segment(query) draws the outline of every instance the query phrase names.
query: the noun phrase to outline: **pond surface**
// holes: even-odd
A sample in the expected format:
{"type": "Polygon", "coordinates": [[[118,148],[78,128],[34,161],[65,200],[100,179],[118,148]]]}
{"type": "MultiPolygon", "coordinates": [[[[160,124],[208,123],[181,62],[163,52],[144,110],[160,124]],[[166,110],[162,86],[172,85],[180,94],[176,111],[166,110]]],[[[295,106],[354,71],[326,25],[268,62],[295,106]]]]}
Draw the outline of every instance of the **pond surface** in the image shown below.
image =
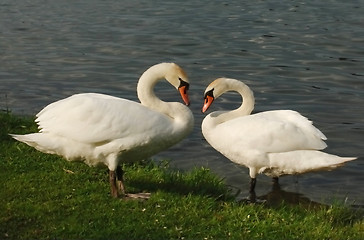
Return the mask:
{"type": "MultiPolygon", "coordinates": [[[[364,205],[364,161],[362,153],[364,142],[364,1],[287,1],[164,1],[68,0],[56,1],[34,0],[1,0],[0,8],[0,110],[8,109],[17,114],[34,115],[49,103],[76,93],[85,92],[100,92],[137,101],[135,90],[138,78],[145,69],[154,64],[165,61],[173,61],[182,66],[189,75],[191,84],[190,94],[196,125],[193,133],[178,145],[157,155],[156,159],[170,159],[173,167],[186,170],[198,166],[206,166],[223,178],[234,189],[241,189],[241,196],[247,195],[249,180],[247,168],[235,165],[214,150],[203,140],[200,125],[204,116],[201,112],[203,92],[208,83],[218,77],[223,76],[242,80],[252,88],[256,97],[256,112],[274,109],[292,109],[300,112],[314,122],[328,138],[326,152],[346,156],[359,156],[358,160],[351,162],[331,172],[316,172],[303,175],[282,177],[280,182],[283,193],[290,195],[299,195],[317,202],[345,201],[350,204],[364,205]]],[[[233,94],[225,94],[214,103],[213,110],[232,109],[240,104],[241,98],[233,94]]],[[[163,100],[181,101],[178,95],[168,84],[157,84],[156,91],[163,100]]],[[[271,179],[260,174],[257,185],[257,195],[265,195],[271,190],[271,179]]]]}

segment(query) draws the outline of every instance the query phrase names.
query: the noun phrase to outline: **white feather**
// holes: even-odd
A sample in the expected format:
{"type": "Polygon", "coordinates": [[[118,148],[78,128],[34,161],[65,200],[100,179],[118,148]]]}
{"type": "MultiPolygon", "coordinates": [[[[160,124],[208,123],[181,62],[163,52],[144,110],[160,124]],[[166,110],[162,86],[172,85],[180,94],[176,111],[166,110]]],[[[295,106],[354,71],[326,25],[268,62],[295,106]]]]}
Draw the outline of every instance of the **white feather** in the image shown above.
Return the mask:
{"type": "MultiPolygon", "coordinates": [[[[202,125],[202,132],[205,138],[211,146],[235,163],[248,167],[250,171],[250,177],[255,178],[257,173],[264,173],[270,176],[277,177],[284,174],[296,174],[319,170],[329,170],[339,166],[348,161],[356,159],[357,158],[343,158],[338,156],[325,153],[318,151],[323,149],[327,146],[325,142],[326,138],[323,133],[312,125],[312,122],[297,112],[290,110],[284,110],[268,111],[250,115],[254,107],[254,96],[250,89],[243,83],[234,79],[220,78],[211,83],[207,88],[205,93],[211,91],[217,97],[227,91],[237,91],[243,96],[243,102],[241,107],[233,111],[227,112],[213,112],[204,118],[202,125]]],[[[204,111],[208,108],[212,102],[205,101],[204,111]]]]}
{"type": "Polygon", "coordinates": [[[58,154],[69,160],[80,160],[90,165],[102,164],[108,166],[110,170],[114,170],[122,162],[140,160],[151,156],[179,142],[192,131],[193,119],[191,111],[181,103],[171,103],[163,102],[154,95],[153,88],[157,81],[166,78],[174,87],[178,89],[179,78],[188,81],[184,72],[175,63],[161,63],[153,66],[144,73],[138,82],[138,96],[143,99],[141,104],[129,100],[101,94],[91,93],[77,94],[50,104],[37,114],[37,121],[40,131],[36,133],[24,135],[11,135],[16,139],[46,153],[58,154]]]}

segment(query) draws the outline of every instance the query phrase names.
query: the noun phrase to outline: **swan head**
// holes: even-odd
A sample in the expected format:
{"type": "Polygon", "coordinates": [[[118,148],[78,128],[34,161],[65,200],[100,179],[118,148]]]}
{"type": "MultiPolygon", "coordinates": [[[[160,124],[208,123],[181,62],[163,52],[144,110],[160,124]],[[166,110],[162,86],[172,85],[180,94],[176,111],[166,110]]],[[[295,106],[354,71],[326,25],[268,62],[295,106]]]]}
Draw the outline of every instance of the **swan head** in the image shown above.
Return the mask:
{"type": "Polygon", "coordinates": [[[218,78],[209,84],[206,89],[204,95],[204,104],[202,110],[203,113],[206,112],[216,98],[217,98],[225,92],[226,84],[226,78],[218,78]]]}
{"type": "Polygon", "coordinates": [[[187,92],[189,88],[189,83],[187,75],[181,67],[174,63],[168,63],[164,62],[152,66],[143,73],[138,82],[137,89],[137,94],[139,99],[141,103],[149,106],[151,99],[157,100],[153,90],[158,81],[164,80],[164,79],[177,89],[181,95],[182,99],[187,106],[190,104],[189,98],[187,92]]]}
{"type": "Polygon", "coordinates": [[[187,106],[190,105],[189,97],[188,96],[187,92],[189,89],[189,83],[187,75],[183,69],[176,64],[174,63],[170,63],[170,67],[166,73],[165,78],[168,82],[174,86],[179,92],[182,98],[182,99],[187,106]]]}
{"type": "Polygon", "coordinates": [[[204,104],[202,108],[202,113],[206,112],[213,102],[216,99],[224,93],[230,91],[236,91],[241,95],[243,99],[243,103],[241,107],[242,114],[250,114],[254,107],[254,95],[250,88],[245,84],[239,80],[228,78],[218,78],[209,84],[205,91],[204,98],[204,104]]]}

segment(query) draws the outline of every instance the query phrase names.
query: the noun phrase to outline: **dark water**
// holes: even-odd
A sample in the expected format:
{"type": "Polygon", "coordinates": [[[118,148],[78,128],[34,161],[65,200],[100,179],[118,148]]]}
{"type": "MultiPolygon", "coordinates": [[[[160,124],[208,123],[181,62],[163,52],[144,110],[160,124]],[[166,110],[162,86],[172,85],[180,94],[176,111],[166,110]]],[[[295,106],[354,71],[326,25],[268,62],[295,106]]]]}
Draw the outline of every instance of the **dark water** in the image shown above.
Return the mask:
{"type": "MultiPolygon", "coordinates": [[[[196,125],[193,134],[180,144],[158,155],[158,159],[166,158],[171,160],[173,166],[182,169],[189,169],[195,166],[206,166],[225,179],[226,183],[242,191],[242,197],[248,193],[248,172],[246,168],[234,165],[214,150],[204,141],[200,131],[200,124],[204,116],[200,112],[203,91],[208,83],[217,77],[224,76],[243,80],[254,90],[256,98],[256,111],[275,109],[294,109],[311,119],[328,137],[326,152],[347,156],[359,156],[359,159],[331,172],[320,172],[281,178],[282,191],[298,194],[317,202],[345,201],[351,204],[364,205],[364,162],[362,151],[364,144],[364,1],[285,1],[164,1],[68,0],[56,1],[34,0],[1,0],[0,5],[0,109],[10,108],[15,113],[33,115],[51,102],[79,92],[100,92],[121,97],[137,100],[135,92],[137,79],[146,68],[156,63],[167,61],[176,62],[188,72],[192,86],[190,90],[192,103],[191,108],[195,115],[196,125]]],[[[213,109],[232,109],[240,103],[240,98],[233,94],[224,96],[215,103],[213,109]]],[[[167,84],[159,84],[157,91],[162,99],[180,101],[179,96],[167,84]]],[[[262,175],[258,177],[257,194],[262,196],[271,190],[270,179],[262,175]]]]}

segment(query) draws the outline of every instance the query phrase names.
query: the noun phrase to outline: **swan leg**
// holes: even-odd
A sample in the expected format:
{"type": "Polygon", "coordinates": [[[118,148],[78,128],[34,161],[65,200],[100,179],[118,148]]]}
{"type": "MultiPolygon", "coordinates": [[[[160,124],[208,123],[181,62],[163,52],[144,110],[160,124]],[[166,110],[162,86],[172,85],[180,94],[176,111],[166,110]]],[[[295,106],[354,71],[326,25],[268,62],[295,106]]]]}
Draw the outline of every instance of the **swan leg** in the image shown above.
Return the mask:
{"type": "Polygon", "coordinates": [[[118,189],[116,189],[120,191],[122,197],[124,197],[124,199],[129,199],[144,200],[149,199],[151,194],[149,193],[126,193],[124,184],[124,180],[123,178],[124,172],[120,166],[118,166],[116,170],[117,184],[118,189]]]}
{"type": "Polygon", "coordinates": [[[250,181],[250,183],[249,196],[246,197],[240,200],[239,201],[239,202],[246,203],[257,203],[257,199],[256,194],[254,189],[255,189],[256,182],[256,178],[251,178],[250,181]]]}
{"type": "Polygon", "coordinates": [[[109,178],[111,189],[111,196],[115,198],[119,197],[118,196],[118,190],[116,184],[116,172],[112,170],[109,170],[109,178]]]}
{"type": "Polygon", "coordinates": [[[250,186],[249,193],[255,193],[256,178],[251,178],[250,181],[250,186]]]}
{"type": "Polygon", "coordinates": [[[149,199],[151,194],[149,193],[145,193],[127,194],[125,193],[125,189],[123,177],[123,173],[124,173],[121,167],[119,166],[118,166],[115,171],[111,170],[109,170],[109,178],[111,189],[111,196],[115,198],[119,198],[119,190],[123,199],[131,199],[144,200],[149,199]]]}
{"type": "Polygon", "coordinates": [[[249,203],[259,204],[263,204],[267,201],[266,200],[260,199],[260,198],[256,196],[255,189],[256,182],[256,178],[251,178],[250,185],[249,194],[248,199],[247,199],[249,203]]]}
{"type": "Polygon", "coordinates": [[[273,184],[279,184],[279,177],[273,177],[272,180],[273,184]]]}
{"type": "Polygon", "coordinates": [[[120,166],[118,166],[116,170],[116,174],[118,186],[117,186],[120,191],[122,195],[125,195],[125,191],[124,180],[123,178],[124,172],[120,166]]]}
{"type": "Polygon", "coordinates": [[[280,190],[279,178],[277,177],[273,177],[272,180],[272,191],[280,191],[281,189],[280,190]]]}
{"type": "Polygon", "coordinates": [[[249,195],[248,199],[251,203],[255,203],[256,201],[255,184],[256,186],[256,178],[251,178],[250,180],[250,184],[249,195]]]}

